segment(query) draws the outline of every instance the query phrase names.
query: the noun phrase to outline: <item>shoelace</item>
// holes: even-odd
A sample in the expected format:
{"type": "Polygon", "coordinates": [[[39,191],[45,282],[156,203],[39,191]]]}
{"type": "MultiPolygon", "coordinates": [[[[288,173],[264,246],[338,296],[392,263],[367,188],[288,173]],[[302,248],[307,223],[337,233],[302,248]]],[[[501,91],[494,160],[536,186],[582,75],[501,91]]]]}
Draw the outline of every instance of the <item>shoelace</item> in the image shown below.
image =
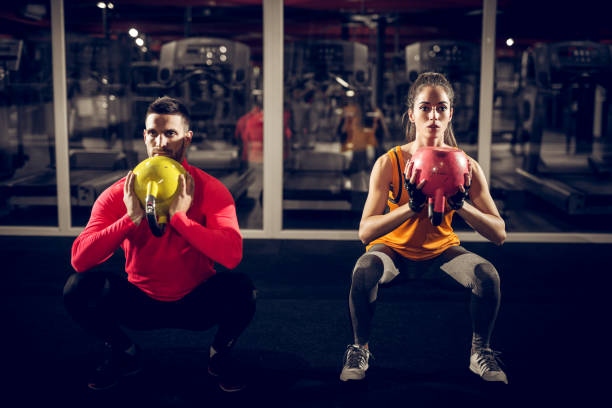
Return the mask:
{"type": "Polygon", "coordinates": [[[503,363],[499,357],[501,354],[501,352],[490,349],[482,349],[478,351],[479,356],[477,359],[481,372],[484,373],[488,371],[501,371],[498,363],[501,363],[503,366],[503,363]]]}
{"type": "Polygon", "coordinates": [[[368,359],[372,354],[368,350],[364,348],[360,348],[352,345],[350,345],[346,351],[345,358],[350,368],[357,368],[362,369],[366,366],[368,359]]]}

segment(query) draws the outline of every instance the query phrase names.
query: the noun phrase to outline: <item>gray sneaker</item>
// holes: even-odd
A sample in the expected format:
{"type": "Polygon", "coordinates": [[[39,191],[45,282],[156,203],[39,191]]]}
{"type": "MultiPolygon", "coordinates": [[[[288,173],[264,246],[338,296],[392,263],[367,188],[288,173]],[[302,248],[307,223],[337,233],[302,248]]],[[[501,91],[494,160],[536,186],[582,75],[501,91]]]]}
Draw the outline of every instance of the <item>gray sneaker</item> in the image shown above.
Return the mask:
{"type": "Polygon", "coordinates": [[[372,355],[367,348],[356,345],[349,345],[344,355],[344,365],[340,377],[340,381],[357,380],[361,380],[365,378],[365,372],[369,367],[368,363],[369,359],[372,355]]]}
{"type": "Polygon", "coordinates": [[[471,355],[470,360],[470,370],[481,377],[486,381],[501,382],[508,384],[507,376],[499,366],[498,362],[502,362],[499,359],[500,352],[494,351],[489,348],[484,348],[478,350],[471,355]]]}

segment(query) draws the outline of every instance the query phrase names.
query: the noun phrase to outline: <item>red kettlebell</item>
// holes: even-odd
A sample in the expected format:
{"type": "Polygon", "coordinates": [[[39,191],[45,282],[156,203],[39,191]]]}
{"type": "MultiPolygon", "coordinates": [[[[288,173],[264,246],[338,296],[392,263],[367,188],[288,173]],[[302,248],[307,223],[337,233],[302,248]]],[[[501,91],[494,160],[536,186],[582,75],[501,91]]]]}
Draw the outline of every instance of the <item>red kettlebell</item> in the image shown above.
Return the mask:
{"type": "Polygon", "coordinates": [[[435,147],[427,146],[420,148],[415,152],[410,161],[413,165],[413,172],[420,170],[417,174],[416,184],[418,185],[422,180],[427,180],[423,186],[422,191],[428,198],[428,212],[430,220],[434,226],[440,225],[444,214],[446,198],[456,194],[459,190],[459,186],[464,185],[465,181],[465,174],[469,173],[468,158],[464,152],[458,148],[448,147],[435,147]]]}

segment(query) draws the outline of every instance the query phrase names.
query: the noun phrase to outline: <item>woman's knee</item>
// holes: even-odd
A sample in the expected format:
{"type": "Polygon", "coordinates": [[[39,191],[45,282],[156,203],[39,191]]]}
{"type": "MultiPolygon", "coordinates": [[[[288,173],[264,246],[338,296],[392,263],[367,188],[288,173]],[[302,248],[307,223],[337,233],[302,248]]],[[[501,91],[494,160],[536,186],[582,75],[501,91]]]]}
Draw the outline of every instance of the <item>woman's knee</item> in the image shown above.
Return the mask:
{"type": "Polygon", "coordinates": [[[499,274],[495,267],[489,262],[484,262],[477,265],[474,272],[476,281],[475,284],[475,290],[478,291],[481,296],[495,296],[499,294],[500,288],[500,279],[499,274]]]}
{"type": "Polygon", "coordinates": [[[384,265],[382,259],[371,252],[363,255],[359,258],[355,266],[352,277],[352,288],[369,290],[378,284],[384,272],[384,265]]]}

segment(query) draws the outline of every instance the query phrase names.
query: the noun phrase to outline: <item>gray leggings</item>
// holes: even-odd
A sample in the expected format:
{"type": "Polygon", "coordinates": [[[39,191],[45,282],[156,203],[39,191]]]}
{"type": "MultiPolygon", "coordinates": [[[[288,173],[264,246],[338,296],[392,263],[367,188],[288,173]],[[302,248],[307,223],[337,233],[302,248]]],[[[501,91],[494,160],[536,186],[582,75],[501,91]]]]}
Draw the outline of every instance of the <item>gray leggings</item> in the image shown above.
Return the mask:
{"type": "Polygon", "coordinates": [[[500,280],[497,270],[490,262],[460,246],[451,247],[435,258],[427,261],[413,261],[403,257],[384,244],[376,244],[358,259],[353,272],[349,300],[349,305],[355,344],[365,345],[369,341],[371,325],[379,286],[401,283],[416,278],[434,278],[448,275],[465,288],[471,290],[472,347],[490,347],[490,340],[500,303],[500,280]]]}

